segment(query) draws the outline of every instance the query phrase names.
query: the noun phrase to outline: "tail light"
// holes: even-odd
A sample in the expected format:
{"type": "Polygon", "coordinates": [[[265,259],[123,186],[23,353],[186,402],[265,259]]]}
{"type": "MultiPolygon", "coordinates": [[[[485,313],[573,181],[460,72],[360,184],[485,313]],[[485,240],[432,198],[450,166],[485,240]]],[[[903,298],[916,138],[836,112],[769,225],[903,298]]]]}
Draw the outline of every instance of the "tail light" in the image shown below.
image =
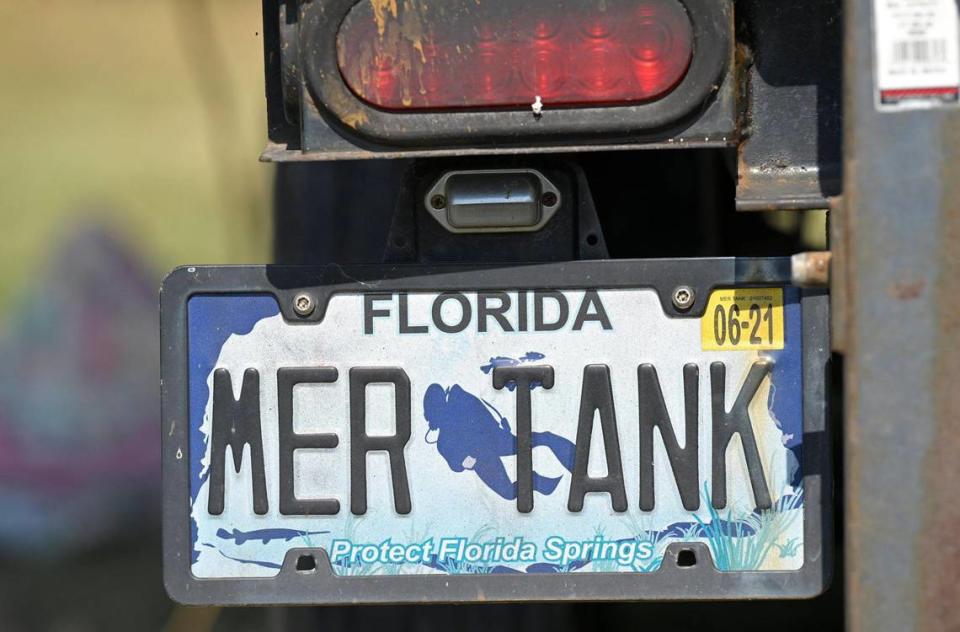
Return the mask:
{"type": "Polygon", "coordinates": [[[429,2],[403,2],[371,0],[354,5],[341,24],[336,40],[338,67],[348,87],[358,98],[377,108],[393,111],[530,106],[538,97],[546,107],[635,104],[657,99],[677,87],[689,68],[694,48],[693,25],[680,0],[527,0],[521,3],[460,0],[429,2]]]}
{"type": "Polygon", "coordinates": [[[651,145],[727,144],[736,133],[736,82],[729,71],[734,59],[733,0],[315,0],[297,3],[297,14],[282,14],[279,44],[268,52],[268,61],[279,60],[284,90],[286,109],[299,117],[273,135],[304,151],[342,157],[377,155],[390,148],[429,152],[467,146],[484,153],[491,148],[588,146],[592,144],[651,145]]]}

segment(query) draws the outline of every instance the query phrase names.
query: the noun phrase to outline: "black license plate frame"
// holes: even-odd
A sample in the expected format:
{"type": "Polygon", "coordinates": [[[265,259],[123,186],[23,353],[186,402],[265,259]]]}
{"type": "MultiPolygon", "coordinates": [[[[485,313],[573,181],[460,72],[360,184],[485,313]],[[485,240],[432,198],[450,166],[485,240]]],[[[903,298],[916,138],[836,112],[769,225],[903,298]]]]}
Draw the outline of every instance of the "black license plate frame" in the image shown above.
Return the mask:
{"type": "Polygon", "coordinates": [[[375,603],[698,600],[809,598],[826,590],[832,571],[832,479],[827,420],[827,374],[829,358],[829,302],[826,290],[799,289],[803,331],[804,538],[803,565],[798,571],[717,571],[713,564],[701,562],[689,568],[678,562],[683,550],[692,550],[698,560],[711,560],[709,548],[701,543],[669,545],[661,569],[652,573],[335,577],[322,550],[291,549],[276,577],[252,579],[201,579],[191,574],[187,459],[182,458],[189,447],[186,347],[187,341],[187,302],[191,296],[248,293],[274,295],[286,320],[296,323],[322,320],[326,301],[338,292],[483,290],[507,287],[555,288],[650,288],[657,292],[665,314],[678,318],[702,317],[705,300],[684,313],[670,299],[677,286],[689,286],[697,296],[707,297],[715,288],[790,285],[789,258],[711,258],[701,259],[597,261],[505,266],[216,266],[180,267],[165,280],[161,293],[163,517],[164,582],[169,594],[178,602],[197,605],[317,605],[375,603]],[[296,314],[294,299],[305,291],[318,298],[317,307],[309,317],[296,314]],[[297,559],[302,552],[319,557],[316,572],[297,572],[297,559]]]}

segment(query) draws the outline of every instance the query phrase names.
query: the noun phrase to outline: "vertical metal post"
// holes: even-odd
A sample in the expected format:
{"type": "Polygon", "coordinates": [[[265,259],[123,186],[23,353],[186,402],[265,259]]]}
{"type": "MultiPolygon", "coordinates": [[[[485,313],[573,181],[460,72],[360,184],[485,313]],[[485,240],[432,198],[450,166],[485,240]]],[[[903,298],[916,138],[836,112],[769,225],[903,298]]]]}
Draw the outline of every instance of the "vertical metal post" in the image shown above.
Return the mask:
{"type": "Polygon", "coordinates": [[[873,0],[846,0],[844,201],[834,220],[836,331],[846,351],[845,376],[846,411],[845,452],[847,622],[854,631],[960,630],[960,434],[960,108],[882,112],[875,107],[873,0]]]}

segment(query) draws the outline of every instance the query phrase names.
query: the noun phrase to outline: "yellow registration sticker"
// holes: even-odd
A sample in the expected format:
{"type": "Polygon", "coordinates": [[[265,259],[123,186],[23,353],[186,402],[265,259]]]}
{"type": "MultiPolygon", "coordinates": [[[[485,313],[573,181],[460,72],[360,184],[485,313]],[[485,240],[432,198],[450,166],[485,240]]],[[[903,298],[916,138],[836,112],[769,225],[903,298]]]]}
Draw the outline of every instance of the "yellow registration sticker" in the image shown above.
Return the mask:
{"type": "Polygon", "coordinates": [[[706,311],[701,320],[702,349],[706,351],[766,350],[778,350],[784,348],[783,288],[740,288],[715,290],[710,297],[706,311]]]}

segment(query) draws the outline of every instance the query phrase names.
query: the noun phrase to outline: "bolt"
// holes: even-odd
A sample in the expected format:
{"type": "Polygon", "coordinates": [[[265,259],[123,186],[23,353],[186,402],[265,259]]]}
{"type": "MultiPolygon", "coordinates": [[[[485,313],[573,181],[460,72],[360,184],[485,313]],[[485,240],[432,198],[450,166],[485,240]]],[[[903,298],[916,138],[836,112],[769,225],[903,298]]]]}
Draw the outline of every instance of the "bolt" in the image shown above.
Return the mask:
{"type": "Polygon", "coordinates": [[[432,197],[430,201],[431,206],[435,209],[438,210],[445,208],[447,203],[446,199],[443,195],[437,194],[432,197]]]}
{"type": "Polygon", "coordinates": [[[557,194],[551,191],[543,193],[541,198],[541,202],[544,207],[551,207],[555,206],[558,202],[558,198],[557,194]]]}
{"type": "Polygon", "coordinates": [[[673,291],[672,301],[677,310],[684,311],[689,310],[693,305],[695,301],[695,294],[692,288],[688,286],[679,286],[673,291]]]}
{"type": "Polygon", "coordinates": [[[314,301],[308,294],[298,294],[295,298],[293,304],[294,310],[300,317],[306,317],[313,313],[315,308],[314,301]]]}

